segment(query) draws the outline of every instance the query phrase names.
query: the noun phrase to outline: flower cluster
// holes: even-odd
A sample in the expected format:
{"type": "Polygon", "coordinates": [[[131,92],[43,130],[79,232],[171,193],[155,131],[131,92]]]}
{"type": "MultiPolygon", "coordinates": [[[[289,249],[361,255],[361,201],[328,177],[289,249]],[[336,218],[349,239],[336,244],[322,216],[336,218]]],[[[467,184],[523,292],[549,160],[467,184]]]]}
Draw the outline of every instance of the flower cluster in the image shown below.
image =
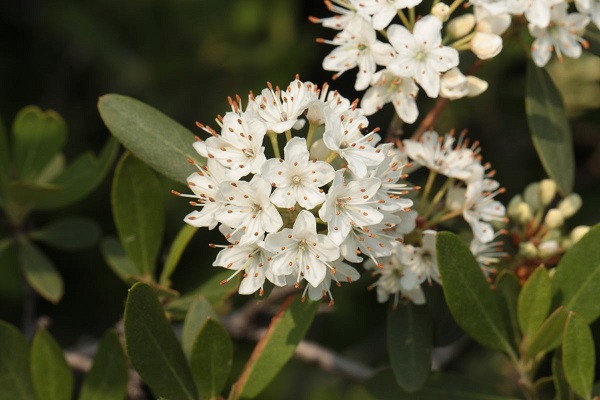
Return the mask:
{"type": "Polygon", "coordinates": [[[208,161],[186,179],[193,194],[183,195],[195,199],[190,203],[200,209],[185,216],[186,223],[198,227],[219,228],[229,243],[222,247],[213,265],[230,269],[244,276],[238,291],[242,294],[262,293],[266,280],[277,286],[306,284],[305,292],[313,301],[327,295],[331,299],[330,284],[359,279],[359,273],[345,262],[360,262],[364,256],[379,264],[378,258],[389,256],[398,240],[413,229],[415,214],[409,211],[413,201],[404,196],[411,190],[403,181],[406,177],[402,172],[405,164],[399,151],[390,144],[381,144],[377,129],[366,131],[369,123],[363,110],[337,93],[296,78],[284,90],[270,85],[257,96],[250,94],[245,109],[239,97],[230,100],[231,110],[217,119],[219,130],[199,124],[211,136],[204,140],[198,139],[194,144],[196,151],[208,161]],[[296,134],[305,125],[309,125],[306,138],[296,134]],[[285,143],[281,158],[280,145],[284,137],[285,143]],[[267,137],[272,151],[266,149],[267,137]]]}

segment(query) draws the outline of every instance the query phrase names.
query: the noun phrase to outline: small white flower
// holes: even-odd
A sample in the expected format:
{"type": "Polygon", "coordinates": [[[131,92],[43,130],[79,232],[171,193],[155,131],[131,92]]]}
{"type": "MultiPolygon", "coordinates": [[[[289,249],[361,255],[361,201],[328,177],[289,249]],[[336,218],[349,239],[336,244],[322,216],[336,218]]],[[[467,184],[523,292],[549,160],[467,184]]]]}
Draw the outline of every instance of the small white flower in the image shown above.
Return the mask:
{"type": "Polygon", "coordinates": [[[509,255],[501,249],[505,242],[497,239],[499,235],[506,234],[506,231],[501,230],[494,234],[494,239],[491,241],[486,243],[482,242],[476,237],[473,238],[470,244],[470,249],[480,266],[487,278],[490,273],[494,271],[493,265],[498,263],[509,255]]]}
{"type": "Polygon", "coordinates": [[[361,228],[353,227],[346,238],[340,246],[340,251],[343,257],[348,261],[358,263],[363,261],[361,254],[366,256],[377,265],[382,266],[378,258],[390,256],[395,246],[394,242],[399,241],[402,236],[399,232],[394,231],[389,225],[385,225],[380,223],[380,224],[366,228],[361,228]]]}
{"type": "Polygon", "coordinates": [[[408,178],[403,173],[403,169],[408,163],[407,156],[392,144],[387,143],[379,146],[385,157],[383,161],[375,168],[371,170],[369,176],[377,178],[381,181],[381,186],[373,198],[379,202],[379,209],[383,211],[394,212],[402,210],[407,210],[413,205],[413,201],[403,196],[407,195],[413,188],[401,180],[408,178]]]}
{"type": "Polygon", "coordinates": [[[331,165],[323,161],[309,160],[309,154],[306,144],[306,139],[294,136],[286,145],[284,149],[285,159],[271,159],[266,161],[262,168],[262,175],[272,183],[275,189],[271,196],[271,202],[279,207],[290,208],[298,202],[304,209],[311,209],[325,201],[325,193],[319,188],[328,183],[334,178],[335,171],[331,165]]]}
{"type": "Polygon", "coordinates": [[[317,99],[309,105],[306,116],[310,123],[316,126],[325,124],[328,119],[338,116],[351,108],[351,102],[336,91],[329,91],[329,86],[326,82],[322,87],[317,99]]]}
{"type": "Polygon", "coordinates": [[[224,202],[216,200],[217,196],[217,189],[220,183],[229,179],[228,170],[216,161],[209,159],[206,166],[201,168],[187,178],[188,186],[200,202],[195,202],[191,205],[202,207],[202,211],[194,211],[190,213],[185,217],[184,221],[193,226],[198,227],[207,227],[212,230],[218,222],[215,217],[221,211],[225,204],[224,202]]]}
{"type": "Polygon", "coordinates": [[[493,180],[487,179],[480,181],[475,181],[468,184],[465,194],[465,202],[463,212],[463,217],[470,225],[474,235],[478,240],[484,243],[488,243],[494,239],[494,230],[489,222],[494,221],[505,221],[506,210],[503,204],[494,199],[495,195],[504,191],[502,188],[498,189],[499,184],[493,180]]]}
{"type": "Polygon", "coordinates": [[[345,263],[343,263],[341,258],[329,264],[334,268],[332,269],[328,269],[325,278],[321,284],[316,287],[309,285],[305,288],[303,296],[308,292],[309,298],[313,301],[318,301],[325,297],[329,297],[330,299],[329,306],[334,304],[333,296],[330,289],[332,281],[336,282],[337,287],[341,286],[341,280],[350,283],[359,279],[360,275],[356,269],[345,263]]]}
{"type": "Polygon", "coordinates": [[[429,97],[437,98],[440,87],[440,74],[458,65],[459,59],[457,49],[441,45],[441,32],[442,24],[440,20],[430,15],[418,21],[415,25],[413,33],[401,25],[391,25],[387,30],[389,41],[397,52],[396,57],[386,66],[390,71],[399,77],[412,77],[425,91],[429,97]]]}
{"type": "Polygon", "coordinates": [[[418,87],[415,83],[412,78],[401,78],[394,75],[386,69],[378,72],[373,76],[374,82],[364,95],[361,101],[361,106],[365,111],[366,115],[371,115],[380,110],[386,104],[391,102],[400,118],[407,123],[411,123],[415,122],[418,116],[418,109],[416,103],[416,98],[418,91],[418,87]]]}
{"type": "Polygon", "coordinates": [[[422,245],[419,248],[411,245],[398,246],[398,252],[403,263],[406,267],[403,277],[401,279],[401,285],[407,290],[411,290],[418,286],[422,283],[426,281],[431,284],[432,280],[438,283],[441,283],[439,270],[436,257],[436,236],[437,232],[432,230],[423,231],[422,245]]]}
{"type": "Polygon", "coordinates": [[[313,287],[318,287],[322,283],[326,276],[327,269],[335,269],[329,263],[338,259],[340,255],[338,247],[325,235],[317,234],[315,217],[309,211],[303,210],[297,216],[292,229],[285,228],[279,232],[269,234],[265,239],[264,246],[267,250],[276,254],[271,261],[271,267],[273,272],[278,275],[288,275],[297,272],[297,285],[303,276],[313,287]]]}
{"type": "Polygon", "coordinates": [[[575,4],[577,9],[579,13],[589,16],[591,20],[596,26],[600,30],[600,0],[575,0],[575,4]]]}
{"type": "Polygon", "coordinates": [[[531,24],[543,29],[549,26],[551,19],[551,11],[559,4],[567,4],[562,0],[524,0],[524,13],[526,18],[531,24]]]}
{"type": "Polygon", "coordinates": [[[360,18],[370,20],[370,18],[358,13],[355,4],[356,0],[334,0],[330,1],[325,1],[325,4],[329,10],[337,15],[330,17],[323,18],[309,17],[309,20],[314,23],[319,23],[323,26],[329,28],[339,30],[345,29],[348,26],[354,24],[356,19],[360,18]]]}
{"type": "Polygon", "coordinates": [[[457,67],[445,72],[441,79],[440,96],[453,100],[459,99],[465,97],[473,97],[479,95],[488,88],[488,83],[474,76],[464,76],[457,67]]]}
{"type": "Polygon", "coordinates": [[[410,8],[420,4],[422,0],[361,0],[358,4],[358,11],[373,16],[372,23],[374,29],[381,30],[387,27],[392,20],[397,14],[398,10],[406,8],[410,8]]]}

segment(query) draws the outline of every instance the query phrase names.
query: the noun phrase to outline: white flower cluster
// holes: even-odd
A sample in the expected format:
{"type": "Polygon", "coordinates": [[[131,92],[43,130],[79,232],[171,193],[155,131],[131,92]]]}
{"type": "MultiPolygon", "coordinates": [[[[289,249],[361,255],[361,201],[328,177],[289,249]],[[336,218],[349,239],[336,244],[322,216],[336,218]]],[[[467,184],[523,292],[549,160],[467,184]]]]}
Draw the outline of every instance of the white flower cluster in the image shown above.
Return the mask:
{"type": "Polygon", "coordinates": [[[229,242],[219,253],[213,265],[230,269],[244,275],[239,290],[240,294],[262,293],[266,279],[277,286],[293,285],[297,287],[305,280],[307,284],[304,293],[314,300],[331,295],[330,284],[359,279],[359,273],[343,261],[360,262],[364,255],[379,264],[378,257],[390,256],[395,242],[414,227],[414,213],[409,211],[413,201],[403,197],[410,190],[403,182],[403,163],[398,151],[390,144],[378,144],[380,137],[375,130],[364,132],[369,123],[364,111],[337,93],[297,78],[284,90],[270,86],[256,96],[250,95],[244,110],[240,98],[229,101],[233,109],[218,119],[219,131],[199,124],[211,136],[204,141],[199,139],[193,144],[198,153],[208,161],[186,179],[193,194],[185,195],[194,199],[191,204],[200,208],[184,217],[187,223],[197,227],[219,228],[229,242]],[[309,125],[307,137],[294,136],[291,129],[303,127],[307,120],[309,125]],[[265,149],[266,136],[270,140],[273,157],[265,149]],[[286,142],[281,159],[279,143],[284,136],[286,142]]]}
{"type": "Polygon", "coordinates": [[[383,302],[393,295],[395,304],[400,296],[422,305],[426,300],[421,287],[421,283],[434,281],[440,283],[440,275],[436,259],[435,242],[436,229],[443,223],[452,219],[461,218],[468,223],[473,233],[471,249],[486,275],[491,271],[490,266],[498,262],[505,254],[500,247],[503,243],[495,239],[505,231],[497,231],[492,224],[495,221],[505,221],[505,207],[493,197],[504,191],[493,178],[494,172],[489,170],[489,165],[482,165],[477,142],[469,147],[468,140],[464,140],[464,134],[457,138],[452,132],[442,136],[433,131],[427,131],[417,140],[405,139],[403,143],[405,154],[418,165],[429,169],[429,178],[417,205],[419,212],[416,231],[405,237],[405,243],[395,243],[393,255],[383,260],[383,269],[376,269],[373,264],[366,264],[379,277],[375,285],[379,301],[383,302]],[[445,180],[432,199],[427,198],[436,176],[444,176],[445,180]]]}

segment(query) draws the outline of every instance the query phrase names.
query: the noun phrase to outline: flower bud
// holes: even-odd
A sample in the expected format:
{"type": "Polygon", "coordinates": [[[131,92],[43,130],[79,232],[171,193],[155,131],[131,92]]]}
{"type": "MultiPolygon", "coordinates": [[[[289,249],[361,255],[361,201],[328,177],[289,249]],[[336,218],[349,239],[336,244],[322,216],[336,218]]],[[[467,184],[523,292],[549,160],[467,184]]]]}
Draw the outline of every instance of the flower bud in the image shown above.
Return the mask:
{"type": "Polygon", "coordinates": [[[564,219],[563,215],[560,210],[556,208],[551,208],[547,213],[544,220],[545,224],[547,227],[552,229],[560,227],[564,224],[564,219]]]}
{"type": "Polygon", "coordinates": [[[575,243],[579,241],[590,229],[590,227],[588,226],[582,225],[576,227],[571,231],[570,236],[571,240],[575,243]]]}
{"type": "Polygon", "coordinates": [[[464,188],[453,186],[448,191],[446,198],[446,207],[450,210],[454,211],[459,210],[464,208],[466,188],[464,188]]]}
{"type": "Polygon", "coordinates": [[[533,182],[526,187],[524,191],[524,198],[525,202],[529,204],[532,210],[537,210],[541,205],[540,190],[540,186],[539,182],[533,182]]]}
{"type": "Polygon", "coordinates": [[[515,195],[510,201],[508,204],[507,208],[507,212],[508,216],[512,219],[518,219],[518,210],[519,204],[523,202],[523,199],[521,195],[515,195]]]}
{"type": "Polygon", "coordinates": [[[451,100],[455,100],[467,96],[468,92],[467,83],[467,78],[463,75],[459,69],[455,67],[444,73],[440,81],[440,96],[451,100]]]}
{"type": "Polygon", "coordinates": [[[517,220],[520,224],[525,225],[529,223],[533,217],[532,213],[531,208],[528,203],[522,203],[518,204],[517,211],[517,220]]]}
{"type": "Polygon", "coordinates": [[[433,6],[431,10],[431,14],[437,18],[442,22],[446,22],[448,19],[451,12],[449,6],[444,3],[439,2],[433,6]]]}
{"type": "Polygon", "coordinates": [[[559,243],[553,240],[549,240],[542,243],[538,246],[539,254],[542,257],[547,257],[551,256],[555,254],[559,251],[560,248],[559,243]]]}
{"type": "Polygon", "coordinates": [[[511,18],[509,14],[502,14],[494,16],[490,15],[480,20],[475,28],[477,32],[489,33],[499,35],[501,35],[507,30],[511,23],[511,18]]]}
{"type": "Polygon", "coordinates": [[[523,256],[527,258],[535,258],[538,254],[538,250],[534,244],[530,242],[523,242],[519,244],[519,249],[518,253],[523,256]]]}
{"type": "Polygon", "coordinates": [[[468,13],[457,17],[449,21],[447,25],[447,33],[450,37],[455,38],[460,38],[465,36],[471,32],[475,26],[476,22],[475,15],[468,13]]]}
{"type": "Polygon", "coordinates": [[[558,208],[562,214],[565,219],[569,218],[575,214],[581,207],[582,201],[581,197],[576,193],[571,193],[566,197],[559,203],[558,208]]]}
{"type": "Polygon", "coordinates": [[[488,83],[481,79],[474,76],[467,76],[467,90],[468,92],[467,97],[475,97],[479,95],[485,91],[488,87],[488,83]]]}
{"type": "Polygon", "coordinates": [[[477,32],[471,41],[470,46],[473,53],[479,58],[483,60],[492,58],[496,56],[502,50],[503,44],[502,38],[499,35],[481,32],[477,32]]]}
{"type": "Polygon", "coordinates": [[[555,182],[551,179],[545,179],[540,182],[540,196],[541,204],[545,206],[549,204],[555,198],[556,192],[557,187],[555,182]]]}

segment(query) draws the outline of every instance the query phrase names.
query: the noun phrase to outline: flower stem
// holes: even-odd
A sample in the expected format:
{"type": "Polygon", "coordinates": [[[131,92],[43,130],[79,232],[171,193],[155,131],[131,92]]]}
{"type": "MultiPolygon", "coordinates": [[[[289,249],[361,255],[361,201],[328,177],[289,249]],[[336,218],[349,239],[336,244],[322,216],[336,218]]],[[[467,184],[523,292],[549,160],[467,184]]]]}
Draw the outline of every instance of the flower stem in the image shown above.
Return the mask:
{"type": "Polygon", "coordinates": [[[267,134],[270,140],[273,150],[275,159],[276,158],[281,158],[278,142],[278,135],[276,132],[270,131],[267,134]]]}
{"type": "Polygon", "coordinates": [[[464,0],[455,0],[450,6],[450,14],[451,14],[462,4],[464,0]]]}
{"type": "Polygon", "coordinates": [[[338,153],[334,152],[331,152],[327,158],[326,158],[325,162],[330,163],[338,156],[338,153]]]}
{"type": "Polygon", "coordinates": [[[286,143],[290,141],[292,139],[292,135],[291,130],[287,130],[285,133],[286,139],[286,143]]]}
{"type": "Polygon", "coordinates": [[[399,9],[397,14],[405,27],[410,30],[412,30],[412,26],[404,13],[401,9],[399,9]]]}
{"type": "Polygon", "coordinates": [[[450,212],[445,212],[445,210],[443,210],[435,216],[429,221],[428,221],[426,226],[431,227],[440,223],[458,216],[462,214],[463,210],[462,209],[458,209],[450,212]]]}
{"type": "Polygon", "coordinates": [[[434,208],[436,204],[440,202],[440,201],[447,191],[452,184],[453,184],[455,180],[454,178],[450,178],[445,181],[443,185],[436,194],[429,205],[429,206],[423,215],[425,218],[430,215],[434,208]]]}
{"type": "Polygon", "coordinates": [[[436,171],[430,170],[428,178],[421,196],[421,201],[419,205],[419,213],[421,216],[425,206],[427,202],[428,197],[433,185],[435,179],[437,175],[436,171]]]}
{"type": "Polygon", "coordinates": [[[412,31],[415,25],[416,17],[415,13],[415,9],[416,8],[412,7],[410,9],[409,7],[409,12],[410,26],[410,30],[412,31]]]}
{"type": "Polygon", "coordinates": [[[309,123],[309,126],[306,139],[307,148],[310,149],[310,148],[312,144],[313,137],[316,129],[316,125],[309,123]]]}

